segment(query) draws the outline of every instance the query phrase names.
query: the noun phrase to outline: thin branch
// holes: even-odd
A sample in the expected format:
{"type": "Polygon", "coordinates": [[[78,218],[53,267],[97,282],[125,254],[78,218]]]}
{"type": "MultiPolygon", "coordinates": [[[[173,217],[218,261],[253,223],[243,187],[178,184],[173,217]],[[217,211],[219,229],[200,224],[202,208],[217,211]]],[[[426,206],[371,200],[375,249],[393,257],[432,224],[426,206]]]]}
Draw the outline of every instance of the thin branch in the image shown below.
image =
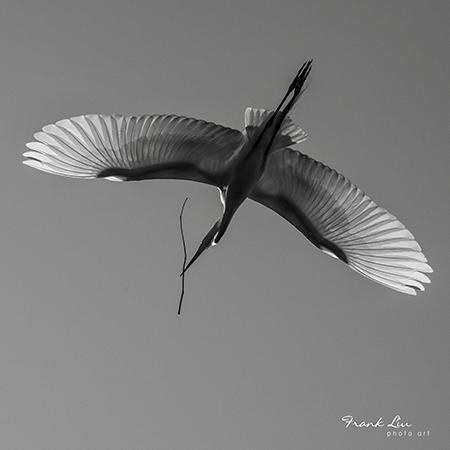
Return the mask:
{"type": "Polygon", "coordinates": [[[182,302],[183,300],[185,289],[185,268],[187,259],[187,255],[186,246],[183,228],[183,222],[182,218],[186,202],[187,202],[188,198],[186,198],[182,206],[180,214],[180,229],[183,247],[184,255],[183,266],[183,270],[181,278],[182,279],[181,284],[181,294],[179,302],[178,315],[182,314],[181,313],[182,302]]]}

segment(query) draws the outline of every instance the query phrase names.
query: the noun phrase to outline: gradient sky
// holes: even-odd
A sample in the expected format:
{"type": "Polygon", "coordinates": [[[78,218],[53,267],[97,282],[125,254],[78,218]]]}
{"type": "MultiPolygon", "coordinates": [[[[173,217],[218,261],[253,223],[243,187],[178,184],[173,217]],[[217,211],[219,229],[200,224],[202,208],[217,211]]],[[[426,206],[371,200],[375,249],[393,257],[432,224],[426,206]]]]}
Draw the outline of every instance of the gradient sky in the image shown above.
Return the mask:
{"type": "Polygon", "coordinates": [[[0,20],[1,175],[0,180],[0,448],[11,450],[234,449],[435,450],[448,448],[450,405],[449,199],[450,39],[450,3],[446,1],[320,1],[193,0],[120,1],[2,0],[0,20]],[[124,184],[61,178],[33,170],[21,164],[25,146],[44,125],[76,115],[92,113],[142,114],[169,113],[190,116],[241,129],[245,107],[275,108],[302,62],[315,59],[309,86],[293,118],[310,136],[299,150],[338,170],[401,220],[416,237],[435,272],[426,291],[414,297],[392,291],[365,278],[312,247],[292,226],[268,209],[249,201],[240,208],[221,244],[206,252],[188,273],[182,316],[177,315],[183,254],[178,221],[183,198],[188,197],[184,220],[189,255],[222,211],[217,189],[182,181],[152,181],[124,184]],[[341,418],[351,414],[357,422],[391,421],[397,414],[411,425],[412,436],[387,437],[388,428],[346,428],[341,418]]]}

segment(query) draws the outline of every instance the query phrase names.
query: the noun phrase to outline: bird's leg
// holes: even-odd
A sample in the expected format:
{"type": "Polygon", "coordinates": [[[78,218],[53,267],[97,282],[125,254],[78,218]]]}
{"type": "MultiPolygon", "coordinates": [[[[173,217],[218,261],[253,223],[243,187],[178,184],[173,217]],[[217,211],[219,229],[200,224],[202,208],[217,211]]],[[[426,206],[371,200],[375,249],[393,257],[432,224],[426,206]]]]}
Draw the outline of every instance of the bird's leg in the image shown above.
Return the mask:
{"type": "Polygon", "coordinates": [[[264,155],[266,159],[269,153],[273,142],[285,118],[294,105],[298,100],[304,89],[304,85],[311,69],[312,61],[308,61],[301,67],[296,76],[290,85],[284,97],[265,125],[262,131],[252,147],[257,148],[264,134],[274,125],[274,129],[271,132],[271,136],[270,141],[266,147],[264,155]],[[295,92],[285,108],[281,111],[282,108],[287,99],[292,92],[295,92]],[[275,126],[274,124],[275,119],[276,121],[275,126]]]}
{"type": "Polygon", "coordinates": [[[304,84],[311,70],[312,61],[309,61],[304,64],[291,84],[284,98],[276,110],[267,123],[260,136],[260,139],[265,131],[271,127],[275,119],[277,120],[272,133],[270,141],[265,150],[264,157],[267,158],[273,143],[282,124],[285,118],[300,97],[304,90],[304,84]],[[285,108],[280,112],[278,118],[277,115],[286,99],[293,90],[295,92],[285,108]]]}
{"type": "Polygon", "coordinates": [[[294,103],[298,100],[298,98],[303,91],[303,87],[306,80],[310,72],[312,64],[312,60],[303,64],[296,76],[290,85],[285,95],[279,105],[276,109],[267,123],[266,127],[271,127],[276,116],[281,109],[286,100],[291,93],[294,92],[294,94],[287,106],[283,111],[283,115],[282,120],[279,121],[280,126],[285,117],[292,107],[294,103]]]}
{"type": "Polygon", "coordinates": [[[199,257],[202,253],[212,245],[215,245],[214,239],[219,229],[220,221],[222,219],[218,219],[216,222],[201,242],[199,248],[195,254],[184,269],[181,274],[182,276],[186,272],[199,257]]]}

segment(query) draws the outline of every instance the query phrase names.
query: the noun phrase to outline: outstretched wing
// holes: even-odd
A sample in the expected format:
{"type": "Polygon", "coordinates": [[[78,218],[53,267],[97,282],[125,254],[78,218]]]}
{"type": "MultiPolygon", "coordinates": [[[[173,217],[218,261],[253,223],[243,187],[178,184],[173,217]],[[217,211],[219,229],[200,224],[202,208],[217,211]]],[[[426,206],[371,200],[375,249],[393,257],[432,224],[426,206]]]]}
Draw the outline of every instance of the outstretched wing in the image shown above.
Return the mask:
{"type": "Polygon", "coordinates": [[[422,283],[430,283],[429,279],[424,273],[433,272],[414,237],[393,215],[377,205],[356,186],[332,169],[296,151],[286,148],[272,153],[269,157],[265,171],[251,194],[250,198],[272,209],[287,220],[307,237],[312,243],[325,252],[342,260],[359,273],[381,284],[404,293],[415,295],[417,289],[424,290],[422,283]]]}
{"type": "Polygon", "coordinates": [[[123,181],[162,178],[183,179],[201,182],[221,187],[236,153],[241,149],[245,139],[242,132],[200,120],[172,115],[134,116],[104,115],[86,115],[60,121],[53,125],[49,125],[34,135],[37,142],[28,143],[27,147],[31,150],[24,153],[26,165],[57,175],[80,178],[91,178],[102,177],[117,181],[123,181]]]}

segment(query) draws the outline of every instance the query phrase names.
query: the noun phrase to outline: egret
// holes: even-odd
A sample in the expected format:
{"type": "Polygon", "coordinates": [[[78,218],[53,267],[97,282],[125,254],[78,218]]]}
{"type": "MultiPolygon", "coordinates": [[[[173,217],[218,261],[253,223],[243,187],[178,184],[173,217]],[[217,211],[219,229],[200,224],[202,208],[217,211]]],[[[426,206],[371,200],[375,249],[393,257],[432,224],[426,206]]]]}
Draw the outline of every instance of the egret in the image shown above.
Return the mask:
{"type": "Polygon", "coordinates": [[[24,153],[24,164],[39,170],[62,176],[78,178],[103,178],[115,181],[135,181],[149,179],[180,179],[205,183],[218,188],[224,208],[222,215],[214,224],[183,271],[187,270],[207,248],[219,243],[239,206],[248,198],[271,209],[289,222],[320,250],[342,261],[359,273],[387,287],[408,294],[416,295],[416,290],[424,290],[423,283],[431,282],[427,276],[432,270],[414,237],[396,217],[374,203],[365,193],[336,171],[293,148],[307,138],[305,132],[296,125],[288,115],[303,93],[312,62],[308,61],[301,67],[279,105],[274,111],[251,108],[245,110],[245,127],[243,132],[201,120],[173,115],[122,116],[118,115],[86,115],[63,120],[47,126],[33,136],[37,140],[26,145],[31,150],[24,153]]]}

